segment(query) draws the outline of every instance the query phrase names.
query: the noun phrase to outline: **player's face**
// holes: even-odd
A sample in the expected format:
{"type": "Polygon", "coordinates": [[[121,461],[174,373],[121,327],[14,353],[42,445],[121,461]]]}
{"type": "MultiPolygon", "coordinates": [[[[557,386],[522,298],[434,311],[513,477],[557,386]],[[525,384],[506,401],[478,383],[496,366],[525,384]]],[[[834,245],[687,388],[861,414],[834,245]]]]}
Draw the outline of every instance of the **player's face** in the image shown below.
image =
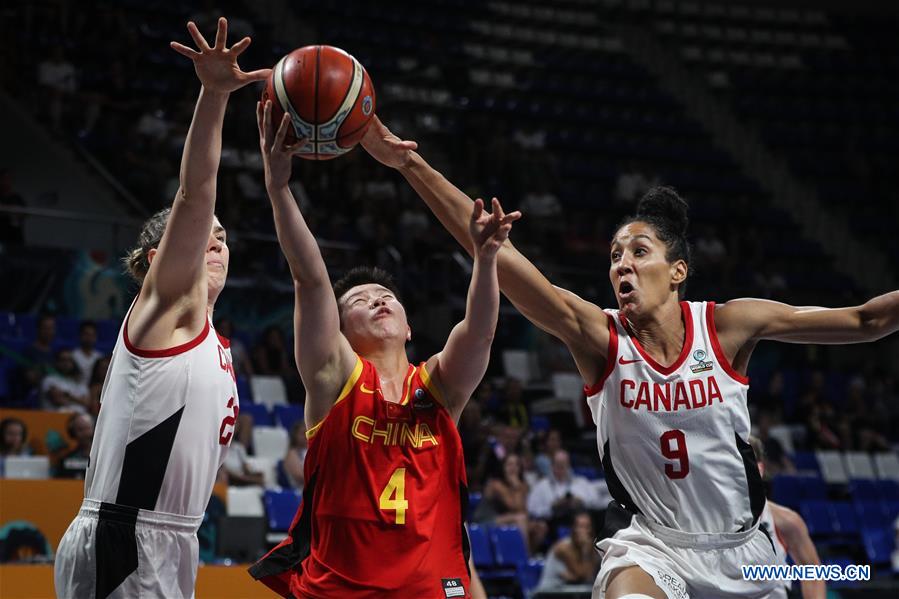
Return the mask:
{"type": "Polygon", "coordinates": [[[592,528],[592,523],[590,517],[586,514],[579,514],[574,521],[572,529],[572,538],[576,539],[580,542],[589,542],[593,539],[592,528]]]}
{"type": "Polygon", "coordinates": [[[207,279],[209,290],[209,301],[214,301],[225,285],[229,265],[230,253],[227,244],[227,235],[218,218],[214,218],[213,227],[208,240],[206,254],[207,279]]]}
{"type": "Polygon", "coordinates": [[[667,247],[657,236],[654,227],[646,223],[638,221],[623,226],[616,234],[612,241],[610,251],[610,269],[609,274],[619,307],[626,317],[636,314],[648,314],[666,302],[672,295],[677,296],[676,277],[679,268],[683,268],[683,261],[669,263],[666,258],[667,247]]]}
{"type": "Polygon", "coordinates": [[[343,331],[353,348],[360,353],[366,353],[373,343],[377,344],[388,339],[400,340],[404,343],[411,338],[405,310],[392,291],[381,285],[373,283],[352,287],[338,301],[342,315],[342,323],[343,331]]]}

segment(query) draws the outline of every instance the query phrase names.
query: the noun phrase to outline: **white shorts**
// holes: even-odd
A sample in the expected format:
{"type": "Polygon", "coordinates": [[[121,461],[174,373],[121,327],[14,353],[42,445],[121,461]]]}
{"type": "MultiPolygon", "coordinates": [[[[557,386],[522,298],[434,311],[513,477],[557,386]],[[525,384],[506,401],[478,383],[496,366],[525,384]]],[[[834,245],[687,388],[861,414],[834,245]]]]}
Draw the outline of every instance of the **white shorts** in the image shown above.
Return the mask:
{"type": "Polygon", "coordinates": [[[196,534],[203,517],[190,517],[146,510],[85,499],[78,514],[68,528],[57,550],[54,569],[56,596],[61,599],[130,599],[163,597],[173,599],[193,597],[199,557],[199,547],[196,534]]]}
{"type": "Polygon", "coordinates": [[[594,584],[592,598],[603,598],[610,578],[616,570],[637,565],[653,578],[657,586],[671,599],[771,599],[783,596],[781,581],[744,581],[740,566],[775,564],[777,559],[771,540],[757,526],[745,532],[718,534],[698,534],[681,532],[652,523],[640,515],[635,515],[630,525],[596,544],[603,557],[601,568],[594,584]]]}

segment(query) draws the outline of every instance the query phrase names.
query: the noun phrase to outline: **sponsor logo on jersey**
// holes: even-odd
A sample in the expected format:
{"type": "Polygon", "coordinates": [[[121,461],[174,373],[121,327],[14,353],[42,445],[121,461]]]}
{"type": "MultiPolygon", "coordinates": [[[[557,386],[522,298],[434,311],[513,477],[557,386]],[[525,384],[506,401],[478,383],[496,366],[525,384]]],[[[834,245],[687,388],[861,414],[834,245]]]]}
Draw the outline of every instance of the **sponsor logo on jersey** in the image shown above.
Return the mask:
{"type": "Polygon", "coordinates": [[[406,422],[381,422],[363,415],[359,415],[354,419],[351,431],[352,437],[371,444],[379,443],[385,446],[410,446],[418,449],[435,447],[439,444],[436,436],[431,430],[427,423],[421,422],[412,425],[406,422]]]}
{"type": "Polygon", "coordinates": [[[627,365],[643,361],[640,359],[625,359],[623,356],[619,358],[619,364],[622,365],[627,365]]]}
{"type": "Polygon", "coordinates": [[[714,375],[709,377],[684,381],[680,380],[673,382],[660,383],[643,381],[638,382],[630,379],[622,379],[620,383],[620,405],[628,409],[637,410],[672,412],[702,408],[712,406],[716,401],[723,404],[724,400],[714,375]]]}
{"type": "Polygon", "coordinates": [[[698,373],[711,370],[713,366],[713,361],[706,361],[707,354],[705,350],[701,349],[698,349],[693,352],[693,358],[696,362],[695,364],[691,364],[690,368],[693,373],[698,373]]]}
{"type": "Polygon", "coordinates": [[[465,597],[465,590],[461,578],[443,578],[441,581],[443,590],[446,598],[457,597],[465,597]]]}

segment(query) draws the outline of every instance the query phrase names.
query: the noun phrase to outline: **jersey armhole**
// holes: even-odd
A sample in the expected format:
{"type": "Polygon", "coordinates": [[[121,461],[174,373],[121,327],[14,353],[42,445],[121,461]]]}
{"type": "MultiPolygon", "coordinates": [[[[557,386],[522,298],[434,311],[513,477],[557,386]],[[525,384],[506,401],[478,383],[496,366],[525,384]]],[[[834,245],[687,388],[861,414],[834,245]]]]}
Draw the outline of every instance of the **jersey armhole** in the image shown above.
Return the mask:
{"type": "Polygon", "coordinates": [[[614,369],[615,361],[617,357],[618,341],[617,329],[613,317],[609,314],[604,312],[607,318],[610,336],[605,367],[603,372],[598,381],[591,386],[584,385],[584,391],[587,397],[591,397],[600,391],[611,374],[614,369]]]}
{"type": "Polygon", "coordinates": [[[725,354],[720,344],[718,337],[714,319],[715,306],[715,302],[707,302],[706,307],[706,322],[712,347],[717,360],[728,375],[737,382],[744,385],[748,385],[750,381],[748,377],[741,374],[734,369],[725,354]]]}
{"type": "Polygon", "coordinates": [[[426,362],[422,362],[419,371],[421,380],[429,394],[447,410],[449,409],[441,391],[426,367],[426,362]]]}
{"type": "Polygon", "coordinates": [[[360,377],[363,370],[363,360],[357,355],[356,363],[352,372],[346,381],[338,397],[323,419],[312,427],[308,428],[306,432],[306,438],[311,439],[330,415],[335,406],[348,396],[360,377]]]}

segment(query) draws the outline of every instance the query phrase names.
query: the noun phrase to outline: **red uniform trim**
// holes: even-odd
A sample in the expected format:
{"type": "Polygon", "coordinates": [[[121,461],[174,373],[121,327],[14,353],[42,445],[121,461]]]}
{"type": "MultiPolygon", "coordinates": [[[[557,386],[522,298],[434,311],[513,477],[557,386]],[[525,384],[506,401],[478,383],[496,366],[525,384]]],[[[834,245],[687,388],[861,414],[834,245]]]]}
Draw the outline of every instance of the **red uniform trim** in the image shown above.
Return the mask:
{"type": "Polygon", "coordinates": [[[585,385],[584,390],[586,396],[591,397],[600,391],[613,371],[617,356],[618,344],[618,337],[617,328],[614,323],[614,319],[610,314],[606,313],[607,320],[610,336],[605,367],[600,379],[594,384],[589,386],[585,385]]]}
{"type": "MultiPolygon", "coordinates": [[[[642,346],[636,336],[629,335],[640,354],[653,369],[663,375],[671,374],[681,367],[687,357],[692,346],[693,336],[693,321],[691,311],[687,302],[680,302],[685,329],[685,334],[684,343],[680,354],[673,364],[666,367],[662,366],[647,353],[642,346]]],[[[626,331],[627,329],[627,324],[623,314],[619,313],[620,320],[626,331]]]]}
{"type": "Polygon", "coordinates": [[[150,350],[138,348],[132,344],[129,338],[128,331],[128,321],[130,318],[130,310],[123,329],[123,336],[125,345],[129,352],[137,356],[145,358],[162,358],[175,356],[188,351],[196,347],[204,341],[210,330],[210,326],[208,317],[206,317],[204,326],[201,332],[193,339],[183,344],[166,349],[150,350]]]}
{"type": "Polygon", "coordinates": [[[750,381],[748,377],[737,372],[732,366],[721,347],[718,337],[714,319],[715,302],[707,302],[706,309],[706,321],[713,350],[718,361],[727,374],[738,383],[748,385],[750,381]]]}
{"type": "Polygon", "coordinates": [[[219,341],[224,349],[229,349],[230,347],[230,340],[227,338],[223,336],[216,331],[216,335],[217,335],[219,341]]]}

